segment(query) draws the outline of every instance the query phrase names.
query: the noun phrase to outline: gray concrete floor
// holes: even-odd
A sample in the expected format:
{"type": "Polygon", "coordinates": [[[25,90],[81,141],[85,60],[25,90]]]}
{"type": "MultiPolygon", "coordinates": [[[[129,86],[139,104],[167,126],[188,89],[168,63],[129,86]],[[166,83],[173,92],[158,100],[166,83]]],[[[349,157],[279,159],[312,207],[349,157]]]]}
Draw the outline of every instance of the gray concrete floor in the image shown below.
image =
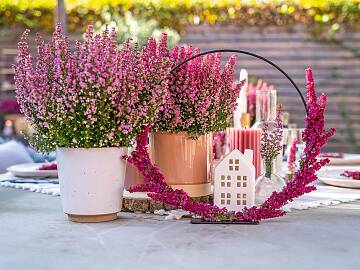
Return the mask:
{"type": "Polygon", "coordinates": [[[347,269],[360,269],[360,202],[325,208],[292,212],[285,217],[264,222],[257,226],[243,225],[191,225],[187,219],[176,221],[164,221],[162,217],[146,214],[137,214],[121,213],[118,221],[99,224],[80,224],[68,222],[61,210],[60,198],[21,190],[0,188],[0,270],[15,270],[88,269],[120,270],[137,269],[157,270],[184,269],[290,269],[314,270],[347,269]]]}

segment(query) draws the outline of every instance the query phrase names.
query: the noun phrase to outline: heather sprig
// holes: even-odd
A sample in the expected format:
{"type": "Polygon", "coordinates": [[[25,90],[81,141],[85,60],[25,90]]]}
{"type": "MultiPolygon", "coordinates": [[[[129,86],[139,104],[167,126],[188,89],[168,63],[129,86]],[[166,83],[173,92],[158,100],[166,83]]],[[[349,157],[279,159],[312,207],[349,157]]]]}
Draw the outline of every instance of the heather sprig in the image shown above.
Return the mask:
{"type": "Polygon", "coordinates": [[[165,181],[164,175],[160,171],[156,165],[152,164],[147,148],[149,127],[148,127],[138,136],[136,149],[132,153],[131,157],[123,157],[137,167],[144,177],[145,183],[133,187],[130,191],[140,191],[147,192],[148,196],[153,199],[180,209],[183,209],[203,218],[210,221],[217,221],[223,219],[237,221],[257,221],[282,216],[286,214],[281,208],[294,199],[316,189],[311,183],[316,180],[316,172],[323,166],[329,162],[329,159],[317,159],[321,149],[335,132],[333,129],[326,130],[324,126],[324,119],[326,100],[326,96],[322,94],[318,102],[312,72],[309,68],[306,72],[307,88],[307,107],[308,113],[305,119],[306,125],[303,135],[303,140],[305,144],[304,154],[300,161],[300,168],[295,174],[292,181],[288,183],[280,192],[273,192],[271,196],[259,207],[244,208],[244,210],[239,212],[230,212],[226,208],[222,208],[206,203],[193,201],[183,190],[173,190],[165,181]]]}
{"type": "Polygon", "coordinates": [[[166,45],[166,35],[162,36],[158,45],[154,38],[149,38],[147,45],[141,48],[127,40],[119,50],[116,40],[116,33],[114,29],[110,31],[107,29],[100,34],[94,34],[92,25],[89,25],[85,35],[85,40],[81,42],[77,41],[72,51],[67,38],[63,35],[61,25],[57,25],[56,29],[50,42],[46,43],[41,37],[37,35],[37,53],[35,61],[28,47],[29,30],[25,31],[18,46],[18,61],[14,68],[17,99],[25,116],[36,132],[29,138],[31,142],[38,150],[51,151],[58,147],[114,147],[127,146],[133,143],[135,137],[148,123],[153,122],[165,97],[168,81],[164,78],[168,77],[170,65],[166,45]]]}
{"type": "Polygon", "coordinates": [[[283,124],[280,118],[280,109],[278,109],[276,118],[272,129],[270,129],[270,122],[265,122],[262,128],[261,136],[260,153],[263,160],[265,164],[265,171],[266,177],[270,177],[274,160],[276,159],[282,149],[282,144],[281,144],[283,137],[283,124]]]}
{"type": "MultiPolygon", "coordinates": [[[[236,62],[236,57],[232,55],[223,69],[221,65],[221,56],[219,53],[205,56],[197,57],[181,67],[170,75],[169,89],[164,106],[160,113],[159,118],[153,127],[155,131],[187,132],[195,137],[210,132],[223,130],[229,126],[232,113],[236,107],[236,100],[243,82],[235,84],[233,75],[236,62]]],[[[194,49],[190,46],[185,47],[175,47],[170,52],[170,59],[172,67],[184,60],[199,53],[200,49],[194,49]]]]}
{"type": "Polygon", "coordinates": [[[289,154],[288,165],[288,169],[289,173],[293,174],[295,171],[296,153],[296,149],[298,141],[299,140],[295,137],[290,148],[289,154]]]}

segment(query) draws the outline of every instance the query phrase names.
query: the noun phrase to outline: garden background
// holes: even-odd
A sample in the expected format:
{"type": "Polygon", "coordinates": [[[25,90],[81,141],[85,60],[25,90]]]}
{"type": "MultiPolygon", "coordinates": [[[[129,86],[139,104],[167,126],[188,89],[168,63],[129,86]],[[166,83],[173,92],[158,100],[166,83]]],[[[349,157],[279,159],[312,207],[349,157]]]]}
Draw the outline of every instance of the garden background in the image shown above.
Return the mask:
{"type": "MultiPolygon", "coordinates": [[[[336,128],[337,132],[327,147],[327,151],[360,152],[360,0],[279,1],[189,0],[111,0],[84,1],[66,0],[65,5],[67,20],[67,30],[72,40],[81,39],[81,33],[89,22],[93,22],[96,28],[100,30],[104,25],[117,26],[120,33],[120,40],[134,35],[136,41],[143,43],[148,35],[159,36],[162,31],[169,32],[171,44],[191,44],[204,50],[220,48],[230,48],[246,50],[259,54],[275,62],[290,75],[301,89],[305,92],[305,70],[309,65],[314,71],[318,89],[328,94],[328,102],[326,120],[328,125],[336,128]]],[[[57,12],[57,2],[41,0],[28,1],[2,0],[0,4],[0,101],[14,97],[13,72],[11,66],[16,60],[16,45],[20,35],[25,28],[31,28],[33,37],[37,30],[47,37],[52,33],[57,12]]],[[[256,59],[239,54],[237,68],[246,68],[252,80],[261,79],[276,87],[280,102],[284,104],[284,110],[290,112],[290,122],[302,125],[305,114],[301,101],[295,90],[281,74],[269,65],[256,59]]]]}

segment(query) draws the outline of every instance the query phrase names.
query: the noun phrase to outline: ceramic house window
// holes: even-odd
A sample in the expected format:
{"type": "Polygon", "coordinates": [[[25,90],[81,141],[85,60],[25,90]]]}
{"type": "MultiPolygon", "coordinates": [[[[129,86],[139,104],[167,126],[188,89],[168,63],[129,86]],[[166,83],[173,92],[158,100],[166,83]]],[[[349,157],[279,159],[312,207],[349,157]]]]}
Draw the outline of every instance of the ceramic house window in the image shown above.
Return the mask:
{"type": "Polygon", "coordinates": [[[236,159],[235,162],[235,168],[234,166],[235,170],[235,171],[239,171],[239,159],[236,159]]]}
{"type": "Polygon", "coordinates": [[[245,206],[250,207],[254,205],[255,195],[255,168],[252,162],[252,150],[245,150],[244,155],[238,150],[234,150],[223,158],[217,165],[214,170],[214,203],[220,207],[224,207],[226,206],[229,211],[241,211],[245,206]]]}
{"type": "Polygon", "coordinates": [[[242,206],[246,206],[247,204],[247,194],[245,193],[237,193],[237,205],[242,206]]]}
{"type": "Polygon", "coordinates": [[[233,159],[230,159],[229,162],[229,171],[232,171],[234,167],[233,166],[233,159]]]}

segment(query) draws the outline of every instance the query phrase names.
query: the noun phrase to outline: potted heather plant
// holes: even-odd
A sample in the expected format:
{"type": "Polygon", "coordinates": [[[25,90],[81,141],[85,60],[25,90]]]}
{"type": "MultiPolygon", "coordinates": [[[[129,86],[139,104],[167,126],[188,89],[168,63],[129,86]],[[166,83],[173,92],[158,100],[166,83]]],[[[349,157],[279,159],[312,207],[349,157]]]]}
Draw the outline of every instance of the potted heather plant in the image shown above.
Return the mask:
{"type": "Polygon", "coordinates": [[[35,132],[28,139],[40,151],[57,151],[58,170],[63,210],[72,221],[95,222],[113,220],[121,209],[126,164],[121,157],[127,154],[127,147],[132,145],[136,136],[146,124],[154,120],[163,101],[167,86],[167,81],[162,79],[168,76],[169,68],[166,46],[166,35],[163,36],[158,45],[153,38],[149,39],[147,46],[141,48],[126,41],[119,50],[114,29],[110,33],[107,29],[101,34],[94,34],[91,24],[87,29],[84,42],[77,42],[72,51],[67,39],[62,33],[61,25],[58,25],[50,42],[46,43],[38,36],[37,41],[37,54],[35,62],[28,48],[28,39],[29,31],[25,31],[19,43],[19,53],[17,65],[14,66],[17,98],[23,112],[35,132]]]}
{"type": "MultiPolygon", "coordinates": [[[[170,75],[169,90],[164,104],[158,119],[153,126],[152,147],[152,154],[154,161],[164,174],[167,181],[172,187],[185,190],[192,197],[199,197],[211,194],[211,188],[208,176],[208,167],[211,150],[209,134],[214,131],[223,130],[230,125],[232,113],[236,106],[236,102],[242,83],[234,83],[233,73],[236,61],[235,56],[231,56],[224,68],[221,67],[221,54],[212,54],[210,55],[196,58],[181,67],[175,73],[170,75]]],[[[175,47],[168,53],[172,67],[184,60],[200,52],[190,46],[181,48],[175,47]]]]}

